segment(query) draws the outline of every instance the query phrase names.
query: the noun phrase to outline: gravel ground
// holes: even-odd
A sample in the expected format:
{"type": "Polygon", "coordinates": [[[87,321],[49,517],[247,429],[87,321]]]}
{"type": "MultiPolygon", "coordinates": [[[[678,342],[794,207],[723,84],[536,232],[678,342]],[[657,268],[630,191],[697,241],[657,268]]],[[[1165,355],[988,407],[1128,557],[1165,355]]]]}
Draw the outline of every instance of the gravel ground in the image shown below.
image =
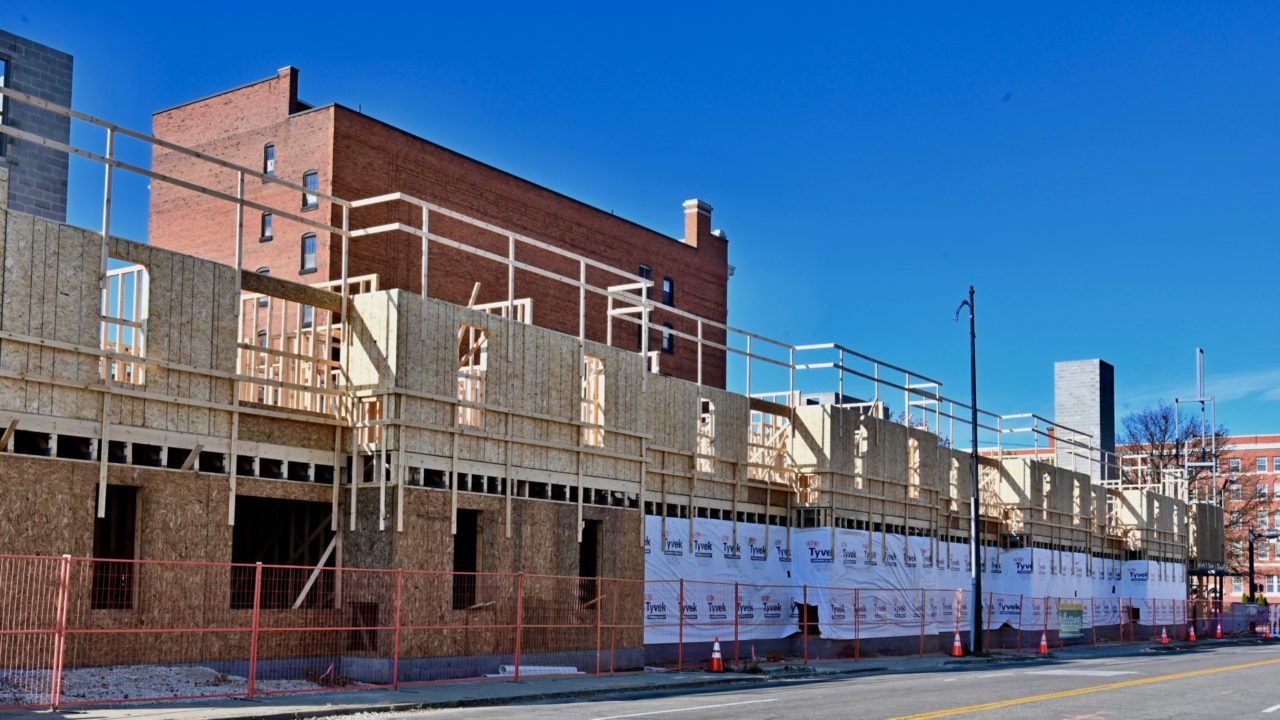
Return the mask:
{"type": "MultiPolygon", "coordinates": [[[[164,699],[184,696],[241,695],[247,693],[247,680],[243,677],[219,673],[210,668],[195,666],[162,666],[132,665],[67,669],[63,681],[63,700],[67,702],[132,699],[164,699]]],[[[30,673],[18,677],[0,678],[0,705],[42,705],[48,702],[49,673],[30,673]]],[[[256,685],[259,691],[315,689],[320,686],[305,680],[259,680],[256,685]]]]}

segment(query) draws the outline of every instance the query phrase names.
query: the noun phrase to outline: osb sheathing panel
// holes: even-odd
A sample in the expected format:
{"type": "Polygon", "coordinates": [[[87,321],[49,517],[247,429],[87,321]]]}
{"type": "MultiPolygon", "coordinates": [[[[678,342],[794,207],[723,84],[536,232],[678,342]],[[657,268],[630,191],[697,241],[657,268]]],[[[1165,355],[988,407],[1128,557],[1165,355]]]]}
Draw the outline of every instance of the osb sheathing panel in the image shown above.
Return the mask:
{"type": "MultiPolygon", "coordinates": [[[[398,292],[371,294],[357,306],[372,317],[361,324],[367,336],[358,343],[355,363],[373,366],[386,361],[399,388],[450,398],[456,394],[457,334],[464,324],[486,330],[489,361],[485,379],[485,399],[490,406],[531,414],[510,417],[512,435],[562,447],[544,447],[515,443],[511,449],[512,466],[576,475],[581,390],[577,339],[542,328],[510,322],[495,315],[435,301],[426,301],[428,343],[421,340],[423,299],[413,294],[398,292]]],[[[639,457],[641,440],[635,435],[641,428],[640,385],[643,379],[637,355],[594,343],[585,343],[585,353],[605,359],[605,451],[639,457]]],[[[445,428],[454,425],[454,409],[446,402],[406,396],[399,403],[401,420],[445,428]]],[[[476,461],[499,465],[507,462],[505,442],[466,430],[455,439],[459,461],[476,461]]],[[[592,477],[639,480],[639,464],[635,461],[598,455],[584,452],[582,472],[592,477]]],[[[455,449],[447,431],[408,428],[402,440],[406,449],[446,457],[455,449]]],[[[482,432],[500,436],[507,434],[508,413],[490,408],[484,412],[482,432]]],[[[371,373],[356,372],[357,379],[368,381],[371,373]]]]}
{"type": "MultiPolygon", "coordinates": [[[[87,556],[91,554],[98,475],[97,463],[0,453],[0,536],[5,539],[4,553],[87,556]]],[[[143,559],[230,562],[231,528],[227,523],[228,483],[224,475],[110,464],[108,468],[108,484],[139,487],[138,555],[143,559]]],[[[330,486],[250,478],[238,478],[238,495],[329,502],[332,493],[330,486]]]]}
{"type": "Polygon", "coordinates": [[[318,450],[332,450],[334,446],[334,426],[318,423],[310,423],[300,420],[290,420],[262,417],[249,414],[241,414],[239,426],[239,439],[243,440],[318,450]]]}
{"type": "MultiPolygon", "coordinates": [[[[19,213],[0,211],[0,253],[3,257],[3,275],[0,286],[3,297],[0,325],[5,331],[89,347],[98,346],[99,324],[98,256],[101,240],[89,232],[19,213]]],[[[0,378],[0,408],[29,413],[93,420],[100,416],[100,395],[95,392],[37,382],[0,378]]],[[[7,372],[79,382],[96,382],[99,364],[94,359],[77,352],[38,347],[11,341],[0,342],[0,368],[7,372]]]]}
{"type": "Polygon", "coordinates": [[[0,453],[0,549],[0,553],[24,555],[55,555],[70,554],[79,557],[92,554],[97,475],[97,464],[81,462],[62,461],[0,453]]]}
{"type": "MultiPolygon", "coordinates": [[[[227,373],[235,372],[236,322],[235,270],[216,263],[156,248],[118,241],[113,243],[113,254],[124,255],[147,268],[150,284],[148,314],[147,356],[154,359],[227,373]]],[[[229,434],[230,413],[163,401],[138,399],[119,403],[116,422],[154,429],[225,437],[229,434]]],[[[231,381],[211,378],[204,374],[154,367],[148,369],[145,387],[148,391],[183,399],[230,404],[233,390],[231,381]]]]}
{"type": "MultiPolygon", "coordinates": [[[[513,537],[504,537],[503,498],[461,492],[459,508],[480,510],[480,564],[482,573],[525,573],[524,588],[525,622],[532,623],[580,624],[592,628],[596,613],[577,607],[579,583],[565,578],[540,578],[536,575],[577,576],[579,572],[575,505],[515,499],[512,504],[513,537]]],[[[511,624],[515,616],[516,578],[512,575],[481,577],[476,592],[477,609],[456,611],[452,607],[453,580],[451,575],[454,536],[450,534],[449,493],[411,487],[405,491],[405,532],[369,538],[367,543],[346,542],[344,557],[349,564],[363,561],[353,553],[353,547],[367,548],[375,558],[387,547],[394,547],[393,566],[413,570],[431,570],[436,574],[408,572],[404,575],[403,622],[416,625],[511,624]]],[[[600,572],[604,576],[643,580],[643,555],[636,550],[642,543],[639,519],[635,510],[583,506],[584,519],[601,521],[600,572]]],[[[510,628],[475,628],[405,634],[401,639],[407,655],[432,656],[501,652],[512,643],[510,628]]],[[[637,598],[625,593],[642,592],[624,585],[619,591],[618,612],[625,622],[640,624],[637,598]]],[[[545,638],[537,651],[594,647],[566,630],[560,639],[545,638]]]]}

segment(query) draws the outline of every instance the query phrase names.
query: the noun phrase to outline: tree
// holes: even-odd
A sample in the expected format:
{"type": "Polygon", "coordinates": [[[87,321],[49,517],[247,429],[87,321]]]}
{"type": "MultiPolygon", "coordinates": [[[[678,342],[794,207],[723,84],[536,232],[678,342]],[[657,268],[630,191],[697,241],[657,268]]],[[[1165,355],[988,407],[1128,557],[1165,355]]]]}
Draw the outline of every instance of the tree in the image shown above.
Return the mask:
{"type": "MultiPolygon", "coordinates": [[[[1156,405],[1122,417],[1119,443],[1121,450],[1121,475],[1126,484],[1159,486],[1169,482],[1182,482],[1185,472],[1186,500],[1215,501],[1222,487],[1215,485],[1213,467],[1201,463],[1214,463],[1219,469],[1229,450],[1229,433],[1221,424],[1208,435],[1203,432],[1200,418],[1189,414],[1180,418],[1173,404],[1162,401],[1156,405]]],[[[1225,476],[1219,474],[1219,484],[1225,476]]]]}
{"type": "Polygon", "coordinates": [[[1122,417],[1119,442],[1121,479],[1126,485],[1146,486],[1158,490],[1185,482],[1184,499],[1223,503],[1224,510],[1224,538],[1227,545],[1226,559],[1230,572],[1246,572],[1248,564],[1248,529],[1257,524],[1257,512],[1269,508],[1267,496],[1258,494],[1264,478],[1257,474],[1230,470],[1228,459],[1231,453],[1229,432],[1222,424],[1206,434],[1199,414],[1186,413],[1180,416],[1173,404],[1162,401],[1156,405],[1122,417]]]}

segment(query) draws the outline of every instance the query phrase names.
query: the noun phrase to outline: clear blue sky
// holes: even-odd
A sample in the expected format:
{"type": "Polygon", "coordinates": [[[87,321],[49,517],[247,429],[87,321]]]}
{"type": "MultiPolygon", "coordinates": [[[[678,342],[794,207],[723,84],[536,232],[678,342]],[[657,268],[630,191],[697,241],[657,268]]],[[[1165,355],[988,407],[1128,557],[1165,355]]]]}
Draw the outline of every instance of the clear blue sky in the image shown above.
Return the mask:
{"type": "MultiPolygon", "coordinates": [[[[638,4],[444,3],[391,13],[372,4],[286,3],[224,4],[191,15],[180,3],[148,6],[13,0],[0,11],[0,26],[70,52],[76,57],[75,106],[132,127],[148,129],[151,111],[271,75],[284,64],[301,68],[301,96],[312,103],[341,102],[495,165],[673,235],[681,234],[680,201],[695,196],[710,202],[731,240],[731,323],[795,342],[837,341],[942,379],[948,395],[968,397],[967,335],[951,316],[971,283],[978,288],[981,405],[997,411],[1053,413],[1052,362],[1101,356],[1117,366],[1117,414],[1193,391],[1194,346],[1206,347],[1208,391],[1219,396],[1219,419],[1235,433],[1280,431],[1280,243],[1280,92],[1280,5],[1273,3],[1099,3],[983,5],[638,4]]],[[[100,169],[74,165],[73,221],[96,227],[100,169]]],[[[143,183],[125,180],[116,229],[139,240],[146,234],[143,183]]]]}

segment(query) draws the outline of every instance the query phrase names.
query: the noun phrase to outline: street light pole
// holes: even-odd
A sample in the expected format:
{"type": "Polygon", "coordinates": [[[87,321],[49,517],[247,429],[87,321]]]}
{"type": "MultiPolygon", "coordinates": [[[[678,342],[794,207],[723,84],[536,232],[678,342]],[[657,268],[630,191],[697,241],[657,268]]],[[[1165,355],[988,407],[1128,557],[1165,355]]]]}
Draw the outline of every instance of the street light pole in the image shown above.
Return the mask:
{"type": "Polygon", "coordinates": [[[971,484],[970,543],[970,563],[972,588],[970,650],[974,654],[983,652],[982,633],[981,591],[981,512],[978,447],[978,433],[979,425],[976,380],[976,333],[975,290],[970,285],[968,298],[958,307],[956,315],[967,305],[969,309],[970,329],[971,403],[971,484]]]}

